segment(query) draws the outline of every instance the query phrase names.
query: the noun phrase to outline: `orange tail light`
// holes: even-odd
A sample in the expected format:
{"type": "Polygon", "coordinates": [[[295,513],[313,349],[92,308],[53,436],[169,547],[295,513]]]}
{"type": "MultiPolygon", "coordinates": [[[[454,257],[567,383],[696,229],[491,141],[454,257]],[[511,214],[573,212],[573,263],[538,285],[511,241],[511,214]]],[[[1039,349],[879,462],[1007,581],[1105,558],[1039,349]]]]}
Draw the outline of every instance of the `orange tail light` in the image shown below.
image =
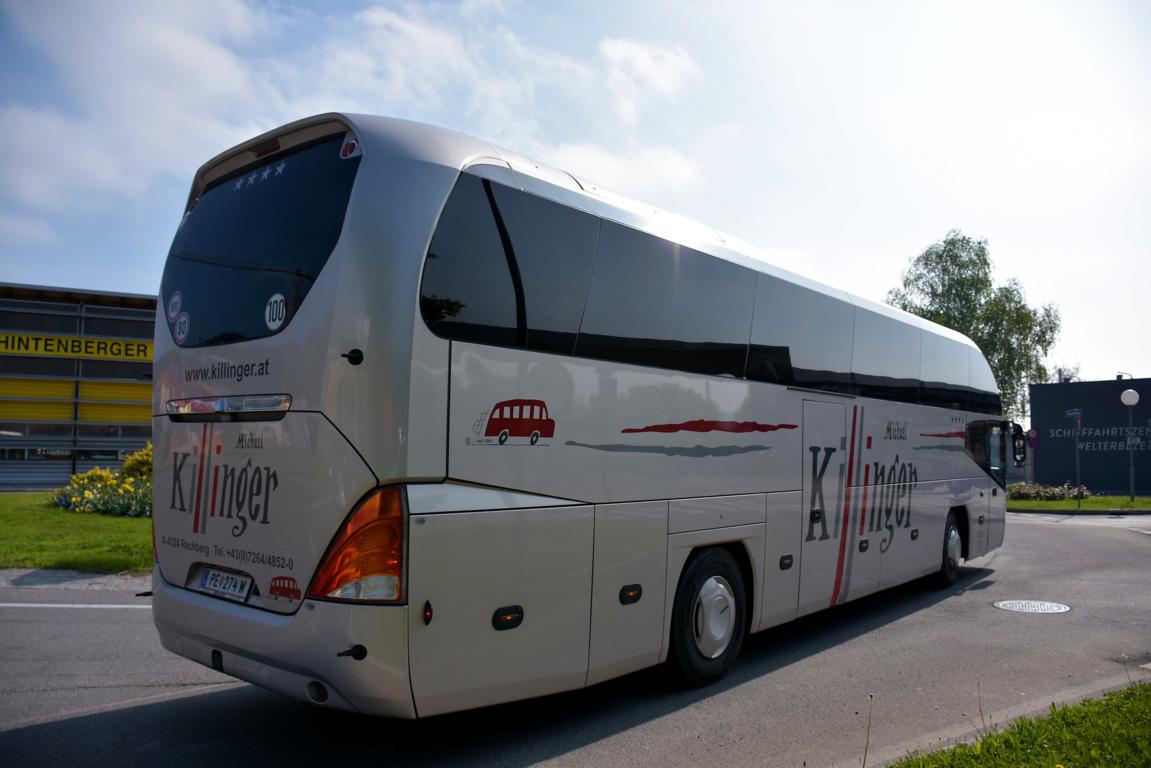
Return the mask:
{"type": "Polygon", "coordinates": [[[404,520],[401,492],[397,487],[376,488],[356,506],[335,537],[313,578],[307,592],[309,598],[337,601],[360,602],[401,602],[403,597],[404,520]]]}

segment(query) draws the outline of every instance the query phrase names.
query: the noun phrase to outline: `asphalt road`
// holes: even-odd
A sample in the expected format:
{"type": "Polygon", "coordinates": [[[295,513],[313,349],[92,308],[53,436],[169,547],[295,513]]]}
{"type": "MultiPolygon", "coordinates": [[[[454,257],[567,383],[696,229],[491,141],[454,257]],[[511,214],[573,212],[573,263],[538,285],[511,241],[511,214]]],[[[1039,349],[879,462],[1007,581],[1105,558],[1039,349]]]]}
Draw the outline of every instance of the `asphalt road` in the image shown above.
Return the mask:
{"type": "Polygon", "coordinates": [[[995,723],[1151,676],[1151,516],[1125,518],[1010,515],[1005,547],[966,566],[956,587],[943,593],[911,584],[751,637],[733,674],[724,683],[699,691],[681,690],[654,669],[578,692],[415,722],[381,720],[327,711],[241,684],[162,651],[146,608],[147,600],[122,591],[0,588],[0,760],[6,765],[189,766],[312,765],[342,762],[400,765],[590,765],[859,766],[865,748],[869,694],[874,694],[868,766],[967,735],[995,723]],[[1057,601],[1072,607],[1068,613],[1047,615],[1012,613],[992,607],[995,601],[1014,598],[1057,601]]]}

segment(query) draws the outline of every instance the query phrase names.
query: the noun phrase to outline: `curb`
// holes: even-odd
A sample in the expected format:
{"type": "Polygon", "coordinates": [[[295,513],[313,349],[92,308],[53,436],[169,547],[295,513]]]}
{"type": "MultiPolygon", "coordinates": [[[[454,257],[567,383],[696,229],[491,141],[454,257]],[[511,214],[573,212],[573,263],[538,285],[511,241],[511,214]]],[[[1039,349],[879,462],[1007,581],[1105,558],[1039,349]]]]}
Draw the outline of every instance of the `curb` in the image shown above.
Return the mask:
{"type": "MultiPolygon", "coordinates": [[[[1140,670],[1131,670],[1135,673],[1107,678],[1048,695],[1034,697],[1028,702],[989,717],[985,727],[977,726],[973,720],[905,741],[897,745],[876,747],[868,764],[886,766],[914,755],[931,755],[961,744],[972,744],[988,732],[1000,732],[1022,718],[1033,718],[1050,714],[1050,708],[1053,704],[1061,706],[1078,704],[1086,700],[1102,698],[1106,693],[1124,689],[1133,684],[1151,683],[1151,676],[1143,675],[1140,670]]],[[[859,757],[835,763],[833,768],[856,768],[859,764],[859,757]]]]}
{"type": "Polygon", "coordinates": [[[82,572],[67,570],[14,568],[0,570],[0,588],[23,588],[90,591],[141,592],[151,589],[151,574],[122,573],[118,574],[103,574],[82,572]]]}

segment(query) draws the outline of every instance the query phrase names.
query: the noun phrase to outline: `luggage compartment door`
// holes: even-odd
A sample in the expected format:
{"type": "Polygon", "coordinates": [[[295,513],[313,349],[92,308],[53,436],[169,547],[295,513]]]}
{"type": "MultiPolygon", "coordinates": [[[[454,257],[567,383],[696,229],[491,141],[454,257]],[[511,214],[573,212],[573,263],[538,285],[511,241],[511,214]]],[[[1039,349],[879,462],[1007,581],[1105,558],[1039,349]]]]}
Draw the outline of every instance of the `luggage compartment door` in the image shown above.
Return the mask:
{"type": "Polygon", "coordinates": [[[587,675],[592,574],[593,506],[558,507],[413,515],[409,531],[409,650],[412,690],[420,717],[583,687],[587,675]],[[425,606],[431,606],[431,621],[425,624],[425,606]]]}

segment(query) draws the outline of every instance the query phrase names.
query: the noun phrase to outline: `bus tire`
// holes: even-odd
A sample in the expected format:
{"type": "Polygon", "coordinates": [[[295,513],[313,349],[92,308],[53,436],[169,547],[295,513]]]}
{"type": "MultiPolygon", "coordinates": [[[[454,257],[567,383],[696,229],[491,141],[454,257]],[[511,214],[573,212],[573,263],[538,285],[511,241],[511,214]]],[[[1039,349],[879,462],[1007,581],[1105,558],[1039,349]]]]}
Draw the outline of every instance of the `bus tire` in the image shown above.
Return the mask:
{"type": "Polygon", "coordinates": [[[509,432],[506,428],[499,433],[498,438],[498,443],[501,445],[505,444],[509,436],[509,432]]]}
{"type": "Polygon", "coordinates": [[[540,438],[540,434],[539,431],[533,431],[530,437],[530,445],[536,445],[540,438]]]}
{"type": "Polygon", "coordinates": [[[959,528],[957,518],[954,512],[948,512],[943,541],[941,565],[935,579],[937,587],[945,589],[953,586],[957,578],[962,550],[962,535],[959,528]]]}
{"type": "Polygon", "coordinates": [[[722,679],[729,671],[739,654],[748,624],[743,576],[739,567],[730,553],[723,548],[708,548],[694,557],[681,577],[674,602],[672,624],[672,654],[675,667],[684,681],[692,687],[702,687],[722,679]]]}

